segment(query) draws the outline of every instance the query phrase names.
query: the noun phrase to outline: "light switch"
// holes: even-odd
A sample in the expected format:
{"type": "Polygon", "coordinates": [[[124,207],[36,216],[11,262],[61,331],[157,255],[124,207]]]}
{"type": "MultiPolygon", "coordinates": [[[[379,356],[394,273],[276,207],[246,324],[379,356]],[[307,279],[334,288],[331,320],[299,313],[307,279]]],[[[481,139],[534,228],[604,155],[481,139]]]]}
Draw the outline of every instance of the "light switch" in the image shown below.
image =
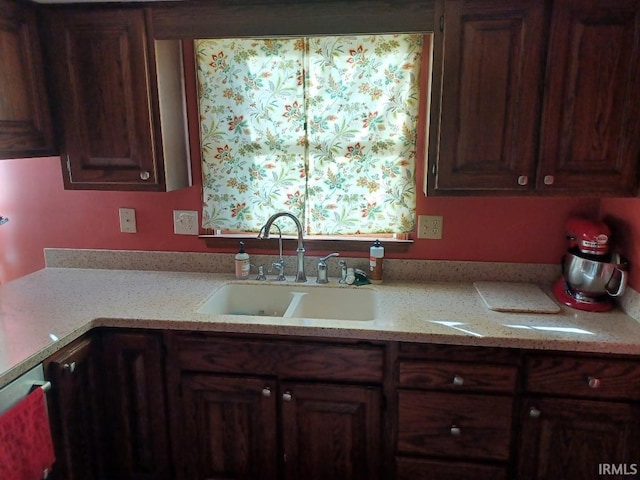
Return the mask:
{"type": "Polygon", "coordinates": [[[137,232],[135,212],[135,209],[131,208],[119,208],[120,229],[121,233],[135,233],[137,232]]]}

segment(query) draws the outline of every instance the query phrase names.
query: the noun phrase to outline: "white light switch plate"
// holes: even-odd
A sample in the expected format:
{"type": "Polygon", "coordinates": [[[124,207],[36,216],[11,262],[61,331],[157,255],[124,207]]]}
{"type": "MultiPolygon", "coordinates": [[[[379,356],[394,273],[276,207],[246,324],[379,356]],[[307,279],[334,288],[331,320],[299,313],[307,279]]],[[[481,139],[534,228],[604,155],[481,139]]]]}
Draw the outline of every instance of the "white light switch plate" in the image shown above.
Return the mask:
{"type": "Polygon", "coordinates": [[[136,233],[137,231],[135,212],[135,209],[131,208],[119,208],[119,212],[120,230],[123,233],[136,233]]]}

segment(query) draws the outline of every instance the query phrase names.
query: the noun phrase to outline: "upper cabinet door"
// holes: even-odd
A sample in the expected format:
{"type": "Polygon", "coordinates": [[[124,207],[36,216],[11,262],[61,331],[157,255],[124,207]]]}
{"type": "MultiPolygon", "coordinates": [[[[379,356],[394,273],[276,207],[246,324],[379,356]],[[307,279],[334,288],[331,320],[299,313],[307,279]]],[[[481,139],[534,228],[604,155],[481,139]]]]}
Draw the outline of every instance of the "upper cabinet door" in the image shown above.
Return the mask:
{"type": "Polygon", "coordinates": [[[505,2],[490,0],[446,0],[439,4],[443,18],[441,25],[443,32],[436,32],[433,87],[437,95],[440,83],[442,90],[440,112],[437,100],[432,102],[432,129],[428,185],[430,192],[517,191],[528,190],[534,184],[536,145],[542,75],[545,28],[545,16],[544,3],[537,0],[521,0],[505,2]],[[439,139],[435,134],[440,123],[439,139]]]}
{"type": "Polygon", "coordinates": [[[123,189],[156,190],[161,182],[155,161],[152,100],[148,55],[153,55],[153,49],[148,49],[144,13],[143,9],[63,9],[46,12],[50,46],[49,57],[53,68],[55,88],[64,141],[62,158],[66,188],[123,189]]]}
{"type": "Polygon", "coordinates": [[[49,108],[44,86],[43,69],[38,35],[33,7],[27,4],[4,0],[0,0],[0,158],[17,158],[49,155],[55,153],[53,134],[49,108]]]}
{"type": "Polygon", "coordinates": [[[541,141],[541,151],[538,174],[538,186],[544,190],[627,195],[636,193],[640,153],[640,4],[637,0],[555,0],[553,10],[547,68],[547,77],[541,141]]]}

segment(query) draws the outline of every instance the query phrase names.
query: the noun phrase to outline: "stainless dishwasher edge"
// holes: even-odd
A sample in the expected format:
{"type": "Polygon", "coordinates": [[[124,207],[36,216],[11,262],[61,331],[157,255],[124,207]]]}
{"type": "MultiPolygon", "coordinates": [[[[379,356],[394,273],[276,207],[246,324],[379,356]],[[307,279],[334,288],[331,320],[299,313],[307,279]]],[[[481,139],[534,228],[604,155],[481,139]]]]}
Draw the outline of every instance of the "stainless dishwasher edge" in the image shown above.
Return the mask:
{"type": "Polygon", "coordinates": [[[34,386],[41,386],[45,385],[44,370],[41,363],[0,389],[0,415],[24,398],[31,392],[34,386]]]}

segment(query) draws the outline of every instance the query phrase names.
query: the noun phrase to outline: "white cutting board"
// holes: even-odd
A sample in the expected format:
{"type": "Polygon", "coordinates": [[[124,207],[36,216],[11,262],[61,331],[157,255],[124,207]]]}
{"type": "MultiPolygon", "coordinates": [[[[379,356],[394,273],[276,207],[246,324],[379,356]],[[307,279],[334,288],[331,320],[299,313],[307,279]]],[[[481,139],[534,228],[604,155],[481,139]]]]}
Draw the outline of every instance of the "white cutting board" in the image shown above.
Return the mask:
{"type": "Polygon", "coordinates": [[[492,310],[506,312],[558,313],[560,309],[559,305],[556,303],[535,284],[525,283],[491,282],[480,281],[473,284],[487,307],[492,310]]]}

